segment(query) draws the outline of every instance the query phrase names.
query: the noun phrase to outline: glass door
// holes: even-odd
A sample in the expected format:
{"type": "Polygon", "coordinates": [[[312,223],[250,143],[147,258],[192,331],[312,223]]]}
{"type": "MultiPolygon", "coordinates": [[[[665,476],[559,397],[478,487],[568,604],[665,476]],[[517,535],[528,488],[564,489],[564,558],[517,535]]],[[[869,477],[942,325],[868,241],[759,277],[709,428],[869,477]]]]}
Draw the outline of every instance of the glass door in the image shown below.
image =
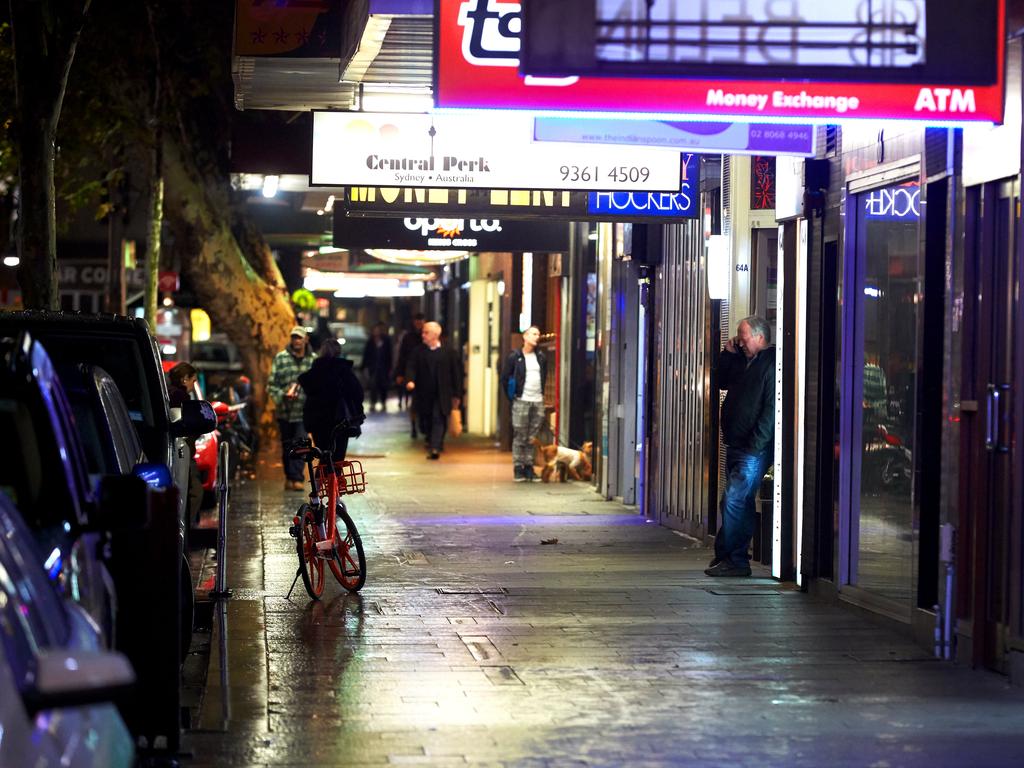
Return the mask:
{"type": "Polygon", "coordinates": [[[852,249],[846,291],[846,348],[851,354],[845,367],[847,390],[844,449],[848,457],[846,489],[849,518],[847,583],[861,589],[869,601],[880,602],[897,615],[909,614],[916,588],[917,525],[912,478],[919,351],[918,332],[922,302],[923,269],[919,255],[920,188],[916,180],[866,191],[851,197],[854,202],[852,249]]]}

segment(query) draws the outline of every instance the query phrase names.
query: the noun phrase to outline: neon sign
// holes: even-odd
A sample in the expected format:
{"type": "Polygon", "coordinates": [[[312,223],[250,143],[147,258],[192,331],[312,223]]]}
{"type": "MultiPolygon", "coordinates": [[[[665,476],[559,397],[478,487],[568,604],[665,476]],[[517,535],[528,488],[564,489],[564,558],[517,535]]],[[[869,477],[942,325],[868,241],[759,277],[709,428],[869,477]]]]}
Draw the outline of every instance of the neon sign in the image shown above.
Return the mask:
{"type": "MultiPolygon", "coordinates": [[[[935,79],[913,82],[824,82],[807,78],[782,81],[751,71],[736,79],[716,80],[717,74],[702,75],[703,79],[684,78],[677,75],[657,77],[574,75],[545,76],[521,75],[519,70],[523,21],[521,3],[507,0],[437,0],[435,103],[439,109],[478,109],[529,110],[538,115],[563,115],[587,112],[592,116],[630,116],[665,119],[756,120],[760,122],[832,123],[853,119],[889,119],[922,121],[935,125],[981,122],[1000,123],[1003,118],[1005,43],[1005,0],[995,0],[994,28],[981,35],[993,57],[994,82],[961,82],[956,73],[938,69],[935,79]]],[[[929,58],[940,62],[943,55],[929,58]]],[[[562,29],[567,36],[573,29],[562,29]]]]}
{"type": "Polygon", "coordinates": [[[920,188],[917,182],[911,184],[877,189],[867,192],[864,196],[864,211],[866,219],[876,221],[916,221],[920,219],[920,188]]]}

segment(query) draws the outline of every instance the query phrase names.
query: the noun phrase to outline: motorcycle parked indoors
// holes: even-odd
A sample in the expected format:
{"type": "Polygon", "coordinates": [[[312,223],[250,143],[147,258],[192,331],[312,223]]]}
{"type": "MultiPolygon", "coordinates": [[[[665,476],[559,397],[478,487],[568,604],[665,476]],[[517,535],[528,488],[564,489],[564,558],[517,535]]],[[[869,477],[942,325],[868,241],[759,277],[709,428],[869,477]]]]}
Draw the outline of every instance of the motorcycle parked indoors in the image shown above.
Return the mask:
{"type": "Polygon", "coordinates": [[[866,424],[864,430],[865,442],[862,475],[866,489],[872,486],[882,492],[895,493],[907,493],[911,486],[913,462],[911,450],[898,435],[891,431],[891,427],[878,422],[871,431],[866,424]]]}

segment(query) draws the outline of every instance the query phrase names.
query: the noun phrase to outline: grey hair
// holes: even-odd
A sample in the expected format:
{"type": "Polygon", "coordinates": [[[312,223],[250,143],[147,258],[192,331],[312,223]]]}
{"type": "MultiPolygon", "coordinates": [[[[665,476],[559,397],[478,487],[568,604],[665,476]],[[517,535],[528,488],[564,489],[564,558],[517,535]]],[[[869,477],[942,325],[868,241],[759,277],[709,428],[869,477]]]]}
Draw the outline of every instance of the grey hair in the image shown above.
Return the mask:
{"type": "Polygon", "coordinates": [[[746,323],[748,326],[752,335],[759,335],[763,337],[766,344],[771,344],[771,328],[767,320],[759,316],[748,316],[741,321],[741,323],[746,323]]]}

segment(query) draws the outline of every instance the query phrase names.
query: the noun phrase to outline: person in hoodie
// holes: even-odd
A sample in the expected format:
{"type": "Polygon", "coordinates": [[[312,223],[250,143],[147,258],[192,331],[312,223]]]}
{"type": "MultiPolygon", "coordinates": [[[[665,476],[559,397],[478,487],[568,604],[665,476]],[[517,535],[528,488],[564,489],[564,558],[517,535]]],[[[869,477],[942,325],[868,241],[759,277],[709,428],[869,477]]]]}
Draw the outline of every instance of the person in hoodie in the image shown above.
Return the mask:
{"type": "Polygon", "coordinates": [[[360,425],[365,417],[362,405],[364,395],[362,387],[353,370],[353,362],[341,356],[341,344],[335,339],[327,339],[321,345],[317,357],[308,371],[299,376],[298,381],[306,395],[303,411],[303,426],[312,436],[315,445],[322,451],[330,446],[335,463],[345,458],[350,437],[358,437],[361,433],[360,425]],[[331,435],[337,425],[346,420],[350,426],[337,431],[333,445],[329,446],[331,435]]]}

